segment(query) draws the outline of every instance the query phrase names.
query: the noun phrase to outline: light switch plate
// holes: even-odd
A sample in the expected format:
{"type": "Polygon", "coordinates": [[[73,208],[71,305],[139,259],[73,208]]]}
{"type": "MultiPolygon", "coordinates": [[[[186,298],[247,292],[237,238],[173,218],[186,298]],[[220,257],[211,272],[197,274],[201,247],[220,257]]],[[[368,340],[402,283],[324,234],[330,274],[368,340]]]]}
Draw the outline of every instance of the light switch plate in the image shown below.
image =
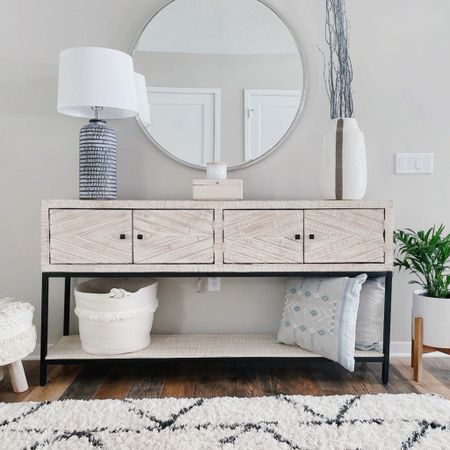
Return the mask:
{"type": "Polygon", "coordinates": [[[433,153],[395,153],[395,174],[433,174],[433,153]]]}

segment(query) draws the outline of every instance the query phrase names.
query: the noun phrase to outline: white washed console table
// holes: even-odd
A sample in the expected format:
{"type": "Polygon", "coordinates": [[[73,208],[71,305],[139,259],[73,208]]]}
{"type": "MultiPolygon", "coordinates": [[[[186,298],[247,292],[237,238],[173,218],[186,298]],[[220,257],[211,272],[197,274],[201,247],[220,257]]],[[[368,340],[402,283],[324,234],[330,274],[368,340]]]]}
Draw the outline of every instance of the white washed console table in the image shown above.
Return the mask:
{"type": "Polygon", "coordinates": [[[69,335],[71,279],[77,277],[120,277],[143,276],[160,277],[193,276],[268,276],[285,277],[306,275],[339,276],[366,273],[370,276],[386,276],[383,353],[371,352],[356,352],[356,360],[382,362],[382,381],[388,383],[392,272],[393,262],[393,211],[391,201],[109,201],[43,200],[41,210],[42,278],[40,383],[45,386],[48,364],[84,363],[94,360],[111,360],[211,358],[300,358],[319,361],[326,360],[302,349],[273,343],[269,335],[156,335],[147,349],[131,354],[103,357],[86,353],[81,348],[79,337],[69,335]],[[48,350],[49,278],[65,278],[63,338],[48,350]]]}

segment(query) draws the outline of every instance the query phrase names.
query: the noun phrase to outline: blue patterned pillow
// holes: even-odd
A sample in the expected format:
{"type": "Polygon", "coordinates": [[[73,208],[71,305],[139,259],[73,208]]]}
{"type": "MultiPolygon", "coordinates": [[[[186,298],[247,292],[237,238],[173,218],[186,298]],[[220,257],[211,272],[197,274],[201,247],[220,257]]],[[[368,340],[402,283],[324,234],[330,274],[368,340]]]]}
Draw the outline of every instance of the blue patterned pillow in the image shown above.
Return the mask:
{"type": "Polygon", "coordinates": [[[296,345],[339,363],[349,371],[354,371],[355,331],[361,288],[367,278],[365,274],[352,278],[345,277],[335,278],[327,278],[309,277],[292,279],[288,280],[283,314],[279,331],[277,337],[277,342],[292,345],[296,345]]]}

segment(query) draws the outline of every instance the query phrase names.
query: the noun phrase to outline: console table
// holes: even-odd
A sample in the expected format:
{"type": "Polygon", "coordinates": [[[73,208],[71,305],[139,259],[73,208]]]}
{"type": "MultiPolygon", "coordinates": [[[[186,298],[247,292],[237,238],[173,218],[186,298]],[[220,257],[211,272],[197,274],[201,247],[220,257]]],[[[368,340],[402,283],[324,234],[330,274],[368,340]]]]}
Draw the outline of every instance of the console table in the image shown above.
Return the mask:
{"type": "Polygon", "coordinates": [[[156,335],[147,349],[131,354],[103,357],[83,352],[78,336],[69,336],[71,279],[77,277],[128,277],[137,276],[162,277],[191,276],[290,277],[307,275],[328,276],[354,276],[361,273],[386,277],[383,353],[356,351],[356,361],[382,362],[382,382],[388,383],[393,252],[393,210],[391,201],[108,201],[44,200],[41,207],[42,283],[40,383],[45,386],[48,364],[77,364],[92,361],[205,358],[301,358],[306,361],[328,361],[300,348],[273,343],[269,335],[156,335]],[[54,277],[65,278],[63,337],[48,350],[49,279],[54,277]]]}

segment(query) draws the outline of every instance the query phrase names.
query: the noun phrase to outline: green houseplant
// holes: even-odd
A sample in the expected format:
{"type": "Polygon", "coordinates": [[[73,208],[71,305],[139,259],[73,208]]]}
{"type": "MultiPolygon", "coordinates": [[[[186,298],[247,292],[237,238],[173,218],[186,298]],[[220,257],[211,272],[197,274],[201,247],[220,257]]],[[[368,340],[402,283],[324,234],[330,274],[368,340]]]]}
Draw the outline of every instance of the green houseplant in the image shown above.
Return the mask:
{"type": "Polygon", "coordinates": [[[417,278],[409,283],[421,285],[427,296],[437,298],[450,298],[449,292],[450,280],[450,276],[449,272],[450,268],[450,234],[444,235],[444,227],[442,224],[439,228],[433,227],[428,230],[416,232],[410,229],[401,230],[397,230],[394,235],[397,246],[397,256],[394,261],[394,265],[400,269],[407,270],[417,278]]]}
{"type": "Polygon", "coordinates": [[[416,277],[409,283],[418,285],[422,288],[414,292],[412,315],[413,319],[419,317],[423,319],[423,344],[433,347],[446,349],[450,348],[450,298],[449,290],[450,284],[450,234],[445,234],[443,224],[437,228],[434,226],[430,229],[416,232],[410,229],[398,230],[393,234],[397,248],[394,266],[401,270],[405,270],[416,277]]]}

